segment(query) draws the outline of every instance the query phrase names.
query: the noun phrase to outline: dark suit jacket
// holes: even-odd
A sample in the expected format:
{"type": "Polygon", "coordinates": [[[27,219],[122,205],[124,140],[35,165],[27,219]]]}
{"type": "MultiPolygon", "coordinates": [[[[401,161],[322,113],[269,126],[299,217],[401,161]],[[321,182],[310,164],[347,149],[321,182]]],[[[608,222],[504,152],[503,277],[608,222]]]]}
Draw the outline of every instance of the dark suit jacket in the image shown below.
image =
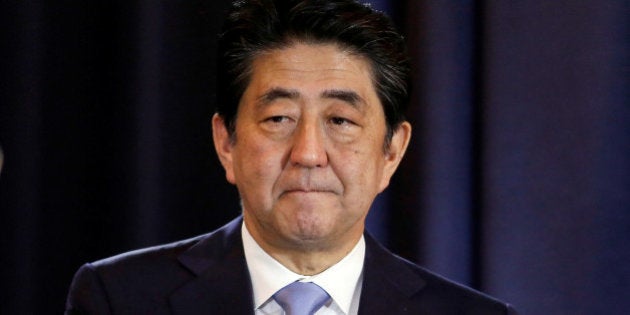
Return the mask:
{"type": "MultiPolygon", "coordinates": [[[[220,229],[206,235],[166,245],[131,252],[82,266],[74,277],[67,300],[66,314],[253,314],[252,290],[243,250],[240,230],[242,219],[238,218],[220,229]]],[[[359,309],[359,314],[498,314],[515,314],[511,307],[487,296],[449,281],[392,254],[366,234],[366,253],[363,278],[363,285],[359,309]]]]}

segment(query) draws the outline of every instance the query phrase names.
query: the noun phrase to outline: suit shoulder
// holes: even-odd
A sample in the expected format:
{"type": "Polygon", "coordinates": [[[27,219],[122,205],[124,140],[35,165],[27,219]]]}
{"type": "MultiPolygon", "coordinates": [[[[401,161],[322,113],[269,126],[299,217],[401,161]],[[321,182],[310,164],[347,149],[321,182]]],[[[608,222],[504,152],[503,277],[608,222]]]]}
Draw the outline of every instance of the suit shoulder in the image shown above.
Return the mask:
{"type": "Polygon", "coordinates": [[[425,282],[425,287],[422,293],[424,304],[428,301],[444,308],[453,308],[459,314],[469,314],[473,309],[475,314],[515,314],[510,305],[487,294],[452,280],[445,277],[407,260],[402,258],[398,257],[411,270],[422,278],[425,282]]]}
{"type": "Polygon", "coordinates": [[[172,293],[197,277],[196,266],[209,266],[210,262],[221,257],[238,236],[239,220],[235,220],[224,227],[207,234],[171,243],[131,251],[83,265],[75,275],[70,290],[67,301],[67,310],[70,315],[74,312],[94,314],[100,314],[104,310],[108,310],[112,313],[131,314],[166,314],[169,308],[168,301],[172,293]],[[187,258],[195,262],[202,262],[196,264],[185,260],[187,258]]]}
{"type": "Polygon", "coordinates": [[[126,252],[90,263],[93,269],[98,270],[139,263],[176,260],[179,255],[196,244],[202,239],[209,237],[211,233],[183,240],[134,250],[126,252]]]}
{"type": "MultiPolygon", "coordinates": [[[[103,314],[111,312],[136,313],[133,307],[143,307],[144,304],[132,303],[131,299],[150,301],[151,307],[167,309],[166,298],[169,292],[191,277],[190,273],[177,262],[177,256],[198,242],[205,236],[201,236],[173,243],[131,251],[83,265],[76,273],[71,285],[66,304],[66,314],[78,313],[83,314],[103,314]]],[[[159,313],[152,309],[150,313],[159,313]]],[[[143,308],[142,312],[147,313],[143,308]]]]}
{"type": "Polygon", "coordinates": [[[409,297],[408,304],[409,310],[414,310],[418,313],[426,313],[449,314],[515,314],[513,309],[508,304],[486,294],[446,278],[419,265],[392,253],[374,241],[372,245],[371,260],[372,270],[376,269],[381,282],[378,287],[371,290],[376,293],[382,288],[382,281],[386,281],[398,291],[403,296],[409,297]]]}
{"type": "Polygon", "coordinates": [[[134,277],[140,277],[144,275],[150,275],[161,278],[166,276],[171,272],[183,270],[186,272],[192,271],[182,265],[181,260],[183,256],[199,255],[203,258],[215,257],[221,254],[226,248],[226,239],[234,235],[237,235],[241,220],[238,218],[220,228],[209,233],[170,243],[144,248],[123,253],[87,264],[89,268],[102,277],[106,277],[111,276],[117,279],[125,279],[125,276],[134,277]]]}

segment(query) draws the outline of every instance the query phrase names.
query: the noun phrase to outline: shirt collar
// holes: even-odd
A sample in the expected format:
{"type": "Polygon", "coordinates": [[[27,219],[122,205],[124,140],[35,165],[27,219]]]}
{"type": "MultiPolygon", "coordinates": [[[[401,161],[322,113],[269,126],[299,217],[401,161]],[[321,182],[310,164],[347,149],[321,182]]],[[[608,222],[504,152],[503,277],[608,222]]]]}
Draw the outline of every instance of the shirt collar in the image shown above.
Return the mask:
{"type": "Polygon", "coordinates": [[[253,287],[254,305],[256,309],[270,299],[276,291],[293,282],[298,281],[314,282],[325,290],[339,307],[347,314],[349,313],[356,287],[362,272],[365,253],[365,241],[363,235],[353,249],[340,261],[321,273],[313,276],[306,276],[295,273],[285,267],[263,250],[256,242],[243,223],[241,230],[245,256],[253,287]]]}

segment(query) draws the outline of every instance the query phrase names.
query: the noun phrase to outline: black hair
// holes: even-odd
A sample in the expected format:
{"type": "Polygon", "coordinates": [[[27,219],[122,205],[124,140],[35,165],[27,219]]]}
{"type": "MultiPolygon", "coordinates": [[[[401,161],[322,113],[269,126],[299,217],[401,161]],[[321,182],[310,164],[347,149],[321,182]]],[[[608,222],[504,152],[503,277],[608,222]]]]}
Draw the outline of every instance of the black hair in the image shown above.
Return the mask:
{"type": "Polygon", "coordinates": [[[351,0],[241,0],[233,2],[219,37],[218,50],[217,104],[216,111],[224,120],[230,136],[234,134],[237,109],[240,99],[249,83],[253,59],[261,53],[290,46],[296,42],[337,44],[344,49],[364,57],[370,62],[376,92],[384,109],[387,127],[386,143],[390,141],[394,131],[404,120],[404,114],[408,101],[410,78],[410,67],[404,39],[396,30],[391,21],[385,14],[375,10],[368,5],[351,0]]]}

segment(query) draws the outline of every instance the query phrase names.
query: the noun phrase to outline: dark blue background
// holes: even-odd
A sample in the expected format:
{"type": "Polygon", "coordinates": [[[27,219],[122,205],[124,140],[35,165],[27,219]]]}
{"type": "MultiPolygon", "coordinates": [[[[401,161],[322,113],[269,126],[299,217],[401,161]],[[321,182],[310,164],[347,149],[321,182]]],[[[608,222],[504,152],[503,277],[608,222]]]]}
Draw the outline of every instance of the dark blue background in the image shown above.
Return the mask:
{"type": "MultiPolygon", "coordinates": [[[[374,6],[391,13],[407,37],[415,69],[413,101],[408,116],[415,127],[410,151],[387,192],[378,199],[367,223],[374,234],[396,252],[445,275],[513,303],[522,314],[624,314],[630,307],[630,152],[630,105],[628,101],[628,1],[374,1],[374,6]]],[[[215,35],[220,26],[226,1],[2,1],[0,7],[0,141],[6,156],[0,180],[1,314],[60,314],[72,275],[82,263],[136,248],[175,240],[210,231],[240,213],[236,191],[226,183],[211,146],[210,123],[213,106],[215,35]]]]}

